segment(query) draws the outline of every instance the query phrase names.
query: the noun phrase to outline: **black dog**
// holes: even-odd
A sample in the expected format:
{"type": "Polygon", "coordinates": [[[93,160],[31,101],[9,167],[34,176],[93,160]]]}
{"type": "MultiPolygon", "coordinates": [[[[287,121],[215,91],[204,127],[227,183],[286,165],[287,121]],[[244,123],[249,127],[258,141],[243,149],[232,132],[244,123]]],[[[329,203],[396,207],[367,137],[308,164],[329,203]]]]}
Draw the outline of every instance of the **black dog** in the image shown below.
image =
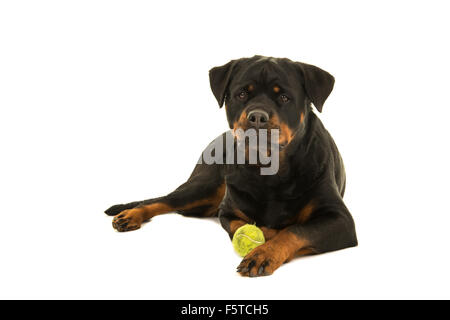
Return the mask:
{"type": "Polygon", "coordinates": [[[119,231],[137,230],[143,222],[163,213],[176,212],[186,216],[201,217],[218,216],[223,227],[231,237],[241,225],[256,223],[263,231],[267,242],[249,253],[242,261],[237,270],[244,276],[258,276],[272,274],[279,266],[297,256],[321,253],[356,246],[357,240],[353,219],[343,201],[345,185],[345,173],[343,163],[334,141],[312,110],[311,102],[320,113],[323,105],[333,88],[334,78],[327,72],[314,66],[285,59],[257,56],[230,61],[225,65],[211,69],[209,74],[211,87],[220,107],[224,104],[230,129],[279,129],[279,172],[273,175],[260,175],[260,165],[234,164],[197,164],[188,181],[167,196],[138,202],[116,205],[106,210],[106,214],[115,216],[112,226],[119,231]]]}

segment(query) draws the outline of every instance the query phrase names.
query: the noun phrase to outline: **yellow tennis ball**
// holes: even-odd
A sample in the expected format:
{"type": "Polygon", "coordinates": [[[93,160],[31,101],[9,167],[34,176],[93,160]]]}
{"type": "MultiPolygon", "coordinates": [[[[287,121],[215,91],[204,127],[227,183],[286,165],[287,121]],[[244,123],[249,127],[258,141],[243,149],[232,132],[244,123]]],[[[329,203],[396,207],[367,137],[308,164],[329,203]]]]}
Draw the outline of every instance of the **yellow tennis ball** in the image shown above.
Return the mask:
{"type": "Polygon", "coordinates": [[[239,255],[243,257],[247,255],[252,250],[260,245],[264,244],[265,240],[262,230],[255,225],[246,224],[237,229],[233,236],[232,243],[235,250],[239,255]]]}

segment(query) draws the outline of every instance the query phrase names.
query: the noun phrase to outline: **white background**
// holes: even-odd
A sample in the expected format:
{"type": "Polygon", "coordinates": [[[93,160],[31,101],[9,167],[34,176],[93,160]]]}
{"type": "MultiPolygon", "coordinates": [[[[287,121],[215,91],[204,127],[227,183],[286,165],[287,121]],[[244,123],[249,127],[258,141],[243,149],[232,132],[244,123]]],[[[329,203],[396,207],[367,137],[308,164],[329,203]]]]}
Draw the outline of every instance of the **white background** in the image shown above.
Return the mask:
{"type": "Polygon", "coordinates": [[[449,71],[448,8],[445,1],[259,1],[3,1],[0,5],[0,201],[0,298],[231,298],[289,298],[449,298],[449,212],[449,71]],[[279,268],[273,276],[255,279],[240,277],[234,270],[240,261],[227,236],[215,219],[192,219],[171,214],[156,218],[138,231],[123,234],[115,232],[103,210],[113,204],[165,195],[187,179],[205,145],[227,128],[224,109],[219,109],[209,88],[208,70],[229,60],[256,54],[283,57],[316,65],[336,76],[336,85],[320,116],[337,143],[346,164],[348,180],[345,200],[355,219],[360,247],[317,256],[298,259],[279,268]]]}

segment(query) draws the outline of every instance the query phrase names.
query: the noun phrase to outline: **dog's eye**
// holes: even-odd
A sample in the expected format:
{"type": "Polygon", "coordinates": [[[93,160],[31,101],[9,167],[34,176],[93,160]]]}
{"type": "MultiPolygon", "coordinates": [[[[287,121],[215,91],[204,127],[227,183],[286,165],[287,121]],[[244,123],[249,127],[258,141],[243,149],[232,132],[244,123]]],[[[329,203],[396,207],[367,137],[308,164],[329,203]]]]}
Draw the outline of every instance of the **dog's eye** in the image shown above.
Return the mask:
{"type": "Polygon", "coordinates": [[[248,94],[245,90],[241,90],[243,91],[240,91],[238,95],[237,95],[240,100],[244,100],[247,99],[248,94]]]}
{"type": "Polygon", "coordinates": [[[284,103],[286,103],[290,101],[289,97],[287,95],[283,94],[281,95],[280,96],[280,100],[284,103]]]}

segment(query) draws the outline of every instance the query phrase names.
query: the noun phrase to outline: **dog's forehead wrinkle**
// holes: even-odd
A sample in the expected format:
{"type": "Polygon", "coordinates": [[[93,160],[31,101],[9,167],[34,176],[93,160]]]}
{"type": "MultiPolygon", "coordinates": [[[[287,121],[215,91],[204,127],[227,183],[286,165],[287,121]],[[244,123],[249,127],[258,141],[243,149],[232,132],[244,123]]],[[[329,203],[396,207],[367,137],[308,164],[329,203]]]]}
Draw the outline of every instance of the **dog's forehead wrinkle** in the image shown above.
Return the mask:
{"type": "Polygon", "coordinates": [[[235,78],[235,85],[242,87],[251,83],[258,85],[263,85],[268,86],[278,84],[280,85],[289,83],[289,76],[286,71],[281,65],[275,64],[272,61],[264,60],[258,63],[258,61],[249,64],[247,67],[240,70],[240,74],[235,78]]]}

